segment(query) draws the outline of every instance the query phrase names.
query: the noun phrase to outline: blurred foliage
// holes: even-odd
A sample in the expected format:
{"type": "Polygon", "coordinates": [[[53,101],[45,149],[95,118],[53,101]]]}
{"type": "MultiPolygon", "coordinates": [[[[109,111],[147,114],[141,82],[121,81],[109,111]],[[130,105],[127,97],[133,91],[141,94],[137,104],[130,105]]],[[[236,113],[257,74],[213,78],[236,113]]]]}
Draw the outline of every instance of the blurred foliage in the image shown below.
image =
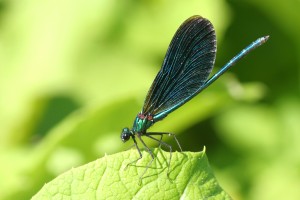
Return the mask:
{"type": "Polygon", "coordinates": [[[133,0],[119,1],[104,0],[94,1],[39,1],[35,0],[9,1],[2,0],[0,4],[0,131],[0,199],[28,199],[45,184],[69,168],[79,166],[102,156],[106,153],[111,154],[128,149],[132,144],[123,145],[119,138],[121,129],[132,124],[134,117],[141,107],[146,93],[160,66],[169,43],[176,30],[183,21],[193,15],[201,15],[211,20],[215,27],[218,39],[218,50],[216,64],[216,69],[220,67],[249,43],[261,36],[270,35],[268,43],[256,50],[241,61],[228,73],[208,89],[153,127],[152,131],[168,131],[176,133],[185,151],[199,151],[206,145],[209,160],[222,187],[235,199],[300,199],[300,103],[299,89],[300,51],[299,1],[218,0],[188,1],[190,2],[165,0],[153,1],[137,1],[133,0]]]}

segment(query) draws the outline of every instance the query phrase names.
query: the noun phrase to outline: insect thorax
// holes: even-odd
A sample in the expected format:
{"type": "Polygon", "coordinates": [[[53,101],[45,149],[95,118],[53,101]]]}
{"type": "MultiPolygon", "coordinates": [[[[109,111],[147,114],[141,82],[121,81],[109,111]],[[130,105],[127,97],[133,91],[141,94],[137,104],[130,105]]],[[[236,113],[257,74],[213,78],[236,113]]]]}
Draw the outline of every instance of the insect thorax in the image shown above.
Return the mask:
{"type": "Polygon", "coordinates": [[[137,133],[145,133],[148,128],[153,125],[154,121],[153,122],[153,117],[150,115],[146,115],[142,113],[139,113],[135,119],[133,126],[133,131],[137,133]]]}

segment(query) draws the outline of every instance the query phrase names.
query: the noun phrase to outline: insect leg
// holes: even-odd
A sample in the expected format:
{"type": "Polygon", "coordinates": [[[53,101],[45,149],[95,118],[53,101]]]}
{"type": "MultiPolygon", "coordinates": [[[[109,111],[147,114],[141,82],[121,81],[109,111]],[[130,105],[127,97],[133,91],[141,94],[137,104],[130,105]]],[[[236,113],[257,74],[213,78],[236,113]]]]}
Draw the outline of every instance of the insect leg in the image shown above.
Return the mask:
{"type": "Polygon", "coordinates": [[[131,166],[131,164],[136,162],[142,158],[142,154],[139,147],[138,147],[137,143],[134,136],[133,138],[132,136],[133,142],[134,140],[134,145],[136,148],[140,156],[139,158],[127,164],[125,168],[124,169],[125,171],[130,164],[131,166]]]}
{"type": "Polygon", "coordinates": [[[137,136],[140,140],[148,152],[151,156],[152,157],[151,161],[147,164],[146,168],[140,177],[140,184],[142,179],[142,178],[152,163],[154,159],[155,158],[153,153],[145,143],[141,137],[141,135],[137,134],[137,136]]]}
{"type": "MultiPolygon", "coordinates": [[[[144,135],[146,136],[158,142],[159,142],[160,145],[163,145],[170,149],[170,156],[168,164],[168,170],[167,175],[169,176],[170,169],[170,165],[172,157],[172,146],[166,143],[151,136],[152,135],[160,135],[159,133],[153,133],[155,134],[149,133],[151,134],[147,133],[144,135]]],[[[160,134],[162,135],[164,134],[160,134]]]]}
{"type": "Polygon", "coordinates": [[[161,137],[161,138],[158,142],[161,144],[159,141],[161,141],[164,134],[165,135],[172,136],[176,142],[181,152],[182,152],[182,149],[180,144],[177,138],[176,139],[176,135],[172,133],[166,132],[147,132],[146,135],[152,135],[150,136],[156,135],[160,135],[161,137]]]}

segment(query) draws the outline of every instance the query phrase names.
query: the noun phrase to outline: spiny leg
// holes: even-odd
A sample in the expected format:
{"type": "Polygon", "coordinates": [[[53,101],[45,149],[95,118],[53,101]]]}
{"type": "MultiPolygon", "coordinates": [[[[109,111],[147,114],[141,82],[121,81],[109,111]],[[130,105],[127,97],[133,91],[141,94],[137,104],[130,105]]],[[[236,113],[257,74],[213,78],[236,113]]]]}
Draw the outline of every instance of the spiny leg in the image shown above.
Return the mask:
{"type": "Polygon", "coordinates": [[[137,136],[140,140],[148,152],[151,156],[152,157],[151,161],[147,164],[146,168],[140,177],[140,184],[142,179],[142,178],[152,163],[154,159],[155,158],[153,153],[148,147],[143,140],[142,141],[141,135],[137,135],[137,136]]]}
{"type": "MultiPolygon", "coordinates": [[[[170,149],[170,156],[168,164],[168,170],[167,175],[169,176],[170,169],[170,165],[172,157],[172,146],[166,143],[151,136],[152,134],[153,133],[148,134],[150,133],[146,133],[145,136],[146,136],[158,142],[159,142],[160,145],[163,145],[170,149]]],[[[152,135],[159,135],[159,133],[155,133],[152,135]]]]}
{"type": "Polygon", "coordinates": [[[124,169],[125,171],[130,164],[131,166],[131,164],[136,162],[142,158],[142,154],[139,148],[135,139],[135,137],[132,137],[133,141],[134,141],[134,145],[138,151],[138,152],[140,156],[139,158],[129,163],[128,163],[124,169]]]}
{"type": "MultiPolygon", "coordinates": [[[[163,137],[163,133],[162,135],[161,133],[159,141],[162,141],[163,137]]],[[[157,148],[161,148],[161,142],[159,142],[159,147],[157,148]]]]}
{"type": "Polygon", "coordinates": [[[177,144],[181,152],[182,152],[182,149],[178,140],[177,139],[175,134],[167,132],[147,132],[146,135],[151,135],[151,136],[155,135],[159,135],[161,136],[160,140],[158,141],[160,144],[161,146],[161,143],[159,141],[161,141],[163,137],[163,135],[168,135],[173,137],[177,144]]]}

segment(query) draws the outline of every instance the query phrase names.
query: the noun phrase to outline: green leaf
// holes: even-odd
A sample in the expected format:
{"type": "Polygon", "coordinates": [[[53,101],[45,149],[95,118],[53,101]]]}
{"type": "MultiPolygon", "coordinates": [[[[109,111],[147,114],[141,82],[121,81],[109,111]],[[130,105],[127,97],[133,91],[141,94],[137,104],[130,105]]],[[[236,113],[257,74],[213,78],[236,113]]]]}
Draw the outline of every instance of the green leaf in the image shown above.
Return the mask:
{"type": "Polygon", "coordinates": [[[151,160],[151,156],[143,150],[144,157],[126,168],[127,164],[139,157],[137,150],[131,150],[107,156],[77,168],[71,169],[45,185],[32,199],[34,200],[47,199],[178,199],[182,198],[187,199],[232,199],[229,195],[222,190],[213,174],[208,162],[205,151],[195,153],[191,152],[176,152],[172,153],[172,158],[168,177],[168,162],[170,154],[159,149],[154,150],[156,158],[146,172],[142,178],[141,177],[145,170],[147,165],[151,160]]]}

